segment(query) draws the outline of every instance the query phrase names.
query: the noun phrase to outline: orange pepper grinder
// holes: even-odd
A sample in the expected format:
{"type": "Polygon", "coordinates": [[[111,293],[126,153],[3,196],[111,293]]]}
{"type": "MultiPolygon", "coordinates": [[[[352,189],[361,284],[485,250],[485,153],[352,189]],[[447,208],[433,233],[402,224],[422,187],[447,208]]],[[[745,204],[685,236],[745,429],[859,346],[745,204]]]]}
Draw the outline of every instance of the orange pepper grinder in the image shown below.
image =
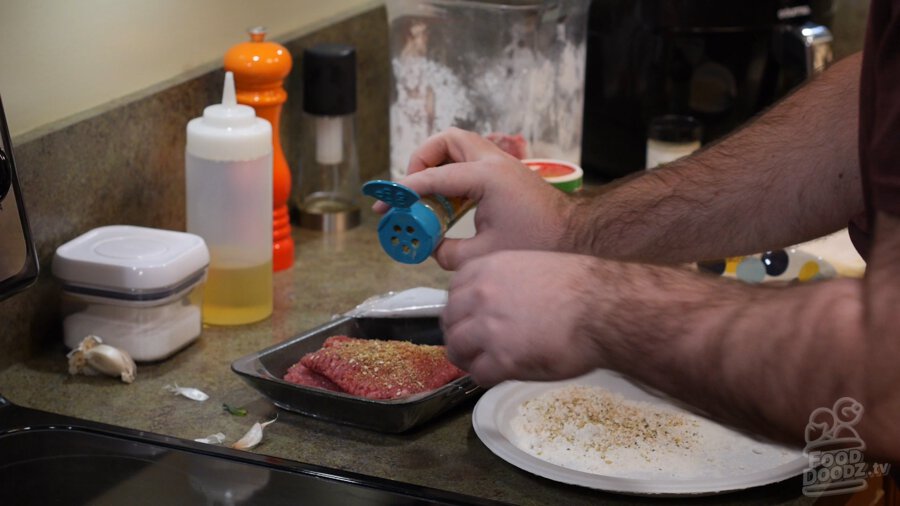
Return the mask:
{"type": "Polygon", "coordinates": [[[233,72],[235,81],[237,102],[254,108],[257,116],[267,120],[272,124],[273,141],[273,271],[279,271],[292,267],[294,260],[294,244],[291,234],[290,220],[287,204],[290,193],[291,181],[290,171],[281,146],[279,127],[282,107],[287,98],[287,94],[283,87],[283,81],[292,68],[292,59],[288,50],[280,44],[265,40],[265,27],[256,27],[249,30],[250,41],[237,44],[226,52],[224,62],[225,70],[233,72]]]}

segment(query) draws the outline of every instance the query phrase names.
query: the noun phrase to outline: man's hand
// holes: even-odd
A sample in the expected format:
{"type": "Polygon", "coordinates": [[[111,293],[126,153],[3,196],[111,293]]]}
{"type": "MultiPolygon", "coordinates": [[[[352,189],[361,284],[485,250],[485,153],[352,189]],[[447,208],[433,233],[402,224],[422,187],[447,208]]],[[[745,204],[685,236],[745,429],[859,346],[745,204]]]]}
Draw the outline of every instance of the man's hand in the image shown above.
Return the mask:
{"type": "MultiPolygon", "coordinates": [[[[445,269],[456,270],[465,262],[493,251],[509,249],[549,250],[558,248],[566,227],[567,217],[573,207],[571,198],[545,182],[540,176],[481,136],[473,133],[451,128],[447,131],[429,138],[412,156],[409,170],[411,174],[400,182],[422,195],[439,194],[450,197],[462,196],[479,202],[475,217],[476,237],[468,239],[444,239],[435,252],[436,261],[445,269]]],[[[387,208],[382,202],[374,208],[383,212],[387,208]]]]}
{"type": "Polygon", "coordinates": [[[490,386],[507,379],[534,380],[552,380],[568,378],[590,371],[603,363],[595,353],[596,348],[584,324],[603,302],[595,299],[588,303],[588,294],[581,287],[593,281],[595,265],[603,261],[587,256],[529,251],[507,251],[484,256],[468,262],[452,279],[448,303],[443,316],[443,324],[448,355],[455,364],[468,371],[478,384],[490,386]]]}

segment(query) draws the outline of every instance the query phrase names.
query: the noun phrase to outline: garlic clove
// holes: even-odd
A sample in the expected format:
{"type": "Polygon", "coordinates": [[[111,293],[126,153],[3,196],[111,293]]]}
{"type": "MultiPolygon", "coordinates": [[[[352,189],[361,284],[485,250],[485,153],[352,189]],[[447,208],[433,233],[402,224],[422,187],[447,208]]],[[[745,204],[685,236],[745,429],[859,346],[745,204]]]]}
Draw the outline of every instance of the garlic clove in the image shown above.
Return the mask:
{"type": "Polygon", "coordinates": [[[86,339],[79,348],[69,353],[69,374],[85,374],[89,375],[101,373],[112,376],[119,376],[124,383],[132,383],[136,376],[136,364],[127,352],[108,345],[95,343],[86,339]]]}
{"type": "Polygon", "coordinates": [[[84,372],[87,365],[83,350],[78,349],[74,349],[67,354],[70,375],[75,375],[84,372]]]}
{"type": "Polygon", "coordinates": [[[89,369],[85,352],[90,349],[102,344],[102,339],[98,336],[92,335],[88,335],[81,341],[77,347],[71,350],[67,355],[69,366],[69,373],[72,375],[79,374],[94,375],[98,374],[96,371],[89,369]]]}
{"type": "Polygon", "coordinates": [[[79,349],[83,351],[93,348],[104,343],[99,336],[94,335],[90,335],[85,337],[79,345],[79,349]]]}
{"type": "Polygon", "coordinates": [[[277,420],[277,415],[273,419],[263,423],[257,422],[253,425],[243,437],[232,445],[232,448],[240,450],[250,450],[260,443],[263,437],[263,429],[277,420]]]}
{"type": "Polygon", "coordinates": [[[123,351],[111,346],[101,344],[87,350],[85,354],[88,366],[102,373],[112,376],[120,376],[123,382],[130,383],[134,381],[136,373],[136,365],[129,355],[123,351]]]}

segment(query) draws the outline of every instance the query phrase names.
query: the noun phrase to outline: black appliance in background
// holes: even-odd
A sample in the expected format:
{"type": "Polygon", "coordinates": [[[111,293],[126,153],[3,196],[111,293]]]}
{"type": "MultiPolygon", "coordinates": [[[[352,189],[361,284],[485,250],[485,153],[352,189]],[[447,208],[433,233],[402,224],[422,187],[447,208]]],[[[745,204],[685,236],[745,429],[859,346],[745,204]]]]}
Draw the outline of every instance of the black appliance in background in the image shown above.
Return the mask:
{"type": "Polygon", "coordinates": [[[32,284],[36,280],[39,268],[38,261],[32,238],[18,181],[10,137],[1,100],[0,102],[0,301],[32,284]]]}
{"type": "Polygon", "coordinates": [[[706,144],[728,133],[796,87],[831,61],[831,35],[827,28],[833,16],[833,0],[593,0],[589,19],[582,155],[582,165],[588,179],[608,181],[643,169],[645,164],[647,127],[652,118],[668,114],[689,115],[699,120],[703,128],[702,143],[706,144]]]}

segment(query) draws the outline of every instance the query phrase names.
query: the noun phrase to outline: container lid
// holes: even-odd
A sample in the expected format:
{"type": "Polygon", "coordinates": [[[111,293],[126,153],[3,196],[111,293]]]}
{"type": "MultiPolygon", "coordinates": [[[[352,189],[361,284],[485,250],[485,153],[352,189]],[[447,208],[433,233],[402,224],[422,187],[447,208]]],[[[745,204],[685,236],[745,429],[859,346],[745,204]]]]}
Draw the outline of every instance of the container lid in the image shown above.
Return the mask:
{"type": "Polygon", "coordinates": [[[669,114],[652,118],[648,127],[648,138],[659,141],[677,143],[691,143],[701,141],[703,131],[701,123],[695,118],[691,116],[669,114]]]}
{"type": "Polygon", "coordinates": [[[209,261],[209,253],[206,245],[201,237],[189,233],[133,226],[117,225],[96,228],[58,247],[53,260],[52,269],[54,275],[65,283],[68,289],[89,288],[92,295],[141,299],[162,297],[183,289],[201,280],[209,261]]]}
{"type": "Polygon", "coordinates": [[[339,116],[355,113],[357,108],[356,97],[356,49],[349,45],[324,43],[303,51],[303,110],[310,114],[320,116],[339,116]]]}
{"type": "Polygon", "coordinates": [[[363,187],[363,194],[377,198],[393,207],[379,221],[378,232],[380,242],[385,252],[396,261],[409,264],[417,264],[426,260],[441,241],[441,224],[433,211],[419,201],[420,197],[414,190],[392,181],[377,180],[366,183],[363,187]]]}

